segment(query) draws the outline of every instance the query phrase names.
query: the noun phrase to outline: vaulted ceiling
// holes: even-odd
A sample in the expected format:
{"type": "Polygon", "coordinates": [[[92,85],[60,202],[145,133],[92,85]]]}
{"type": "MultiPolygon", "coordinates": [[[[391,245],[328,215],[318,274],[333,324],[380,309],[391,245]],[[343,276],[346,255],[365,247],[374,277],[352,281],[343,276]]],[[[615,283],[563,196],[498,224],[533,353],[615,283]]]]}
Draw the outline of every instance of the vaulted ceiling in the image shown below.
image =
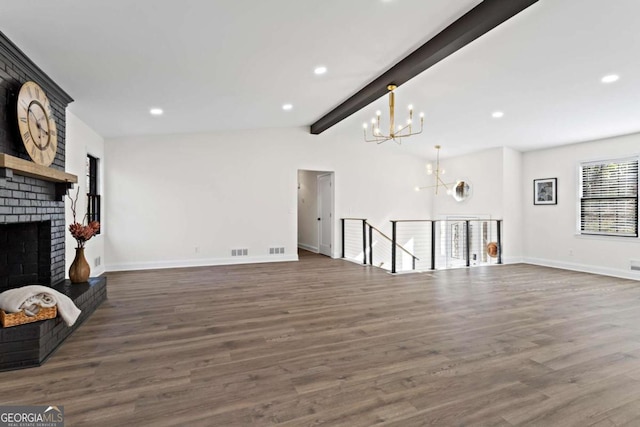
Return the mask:
{"type": "MultiPolygon", "coordinates": [[[[180,0],[107,0],[20,0],[0,3],[0,29],[76,100],[69,109],[105,137],[132,135],[309,126],[479,3],[475,0],[268,0],[180,0]],[[164,109],[162,117],[149,116],[152,106],[164,109]],[[321,65],[328,68],[324,75],[314,75],[314,69],[321,65]],[[282,104],[292,103],[291,111],[283,111],[282,104]]],[[[435,144],[442,144],[444,156],[504,145],[527,150],[640,131],[640,60],[638,56],[640,3],[636,0],[541,0],[397,89],[398,116],[403,119],[406,103],[426,113],[424,133],[405,142],[400,149],[429,157],[435,144]],[[600,78],[611,73],[621,76],[616,83],[603,84],[600,78]],[[505,113],[501,119],[491,117],[496,110],[505,113]]],[[[325,132],[361,140],[363,123],[378,109],[386,111],[387,98],[382,98],[325,132]]]]}

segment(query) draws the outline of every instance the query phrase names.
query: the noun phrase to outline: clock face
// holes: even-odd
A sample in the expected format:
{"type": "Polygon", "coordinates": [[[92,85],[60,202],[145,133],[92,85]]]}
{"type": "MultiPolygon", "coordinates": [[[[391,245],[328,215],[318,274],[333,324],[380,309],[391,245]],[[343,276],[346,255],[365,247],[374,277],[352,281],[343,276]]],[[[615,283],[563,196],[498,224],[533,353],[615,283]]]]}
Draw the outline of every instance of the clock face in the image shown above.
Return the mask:
{"type": "Polygon", "coordinates": [[[38,164],[45,166],[49,166],[53,161],[55,157],[57,149],[57,131],[50,103],[44,91],[35,83],[30,81],[23,84],[20,90],[18,97],[17,112],[19,128],[22,140],[27,151],[33,161],[38,164]]]}

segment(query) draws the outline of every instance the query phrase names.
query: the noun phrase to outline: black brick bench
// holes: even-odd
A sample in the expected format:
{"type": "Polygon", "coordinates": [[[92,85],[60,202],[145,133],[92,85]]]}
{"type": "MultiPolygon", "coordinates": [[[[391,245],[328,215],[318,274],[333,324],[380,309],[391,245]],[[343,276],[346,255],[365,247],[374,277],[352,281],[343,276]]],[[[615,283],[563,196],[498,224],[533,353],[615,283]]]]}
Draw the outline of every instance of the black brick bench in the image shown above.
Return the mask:
{"type": "Polygon", "coordinates": [[[98,307],[107,297],[106,277],[90,278],[87,284],[72,284],[68,279],[51,287],[70,297],[82,312],[73,327],[68,327],[59,316],[53,319],[5,328],[0,328],[0,371],[12,370],[38,366],[42,365],[55,351],[98,307]]]}

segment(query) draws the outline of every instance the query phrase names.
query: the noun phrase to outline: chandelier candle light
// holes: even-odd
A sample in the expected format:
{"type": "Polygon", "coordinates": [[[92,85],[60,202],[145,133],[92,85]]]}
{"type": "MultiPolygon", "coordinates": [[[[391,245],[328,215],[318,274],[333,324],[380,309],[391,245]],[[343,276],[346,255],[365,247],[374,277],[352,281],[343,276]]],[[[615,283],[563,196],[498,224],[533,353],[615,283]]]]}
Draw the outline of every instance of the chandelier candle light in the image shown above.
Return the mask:
{"type": "Polygon", "coordinates": [[[395,85],[388,85],[387,88],[390,91],[389,96],[389,134],[383,134],[380,127],[381,111],[376,111],[376,117],[371,120],[372,134],[372,138],[368,137],[367,132],[368,124],[364,122],[364,138],[366,142],[375,142],[379,144],[392,140],[401,145],[401,138],[403,138],[419,134],[423,132],[424,113],[420,113],[420,131],[413,132],[412,126],[413,116],[413,106],[409,105],[409,117],[405,125],[395,125],[395,97],[394,90],[398,87],[395,85]]]}

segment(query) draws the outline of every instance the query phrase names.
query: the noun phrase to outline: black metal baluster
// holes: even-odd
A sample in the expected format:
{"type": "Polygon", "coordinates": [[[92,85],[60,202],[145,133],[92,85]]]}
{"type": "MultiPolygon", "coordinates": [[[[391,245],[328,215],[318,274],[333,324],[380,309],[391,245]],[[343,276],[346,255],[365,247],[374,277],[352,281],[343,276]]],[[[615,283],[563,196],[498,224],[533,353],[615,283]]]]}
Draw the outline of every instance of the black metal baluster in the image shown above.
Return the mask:
{"type": "Polygon", "coordinates": [[[369,226],[369,264],[372,265],[373,265],[373,228],[370,224],[369,226]]]}
{"type": "Polygon", "coordinates": [[[436,232],[436,221],[431,221],[431,270],[435,270],[435,266],[436,258],[435,254],[436,246],[435,234],[436,232]]]}
{"type": "Polygon", "coordinates": [[[343,218],[341,218],[341,234],[342,258],[345,258],[345,219],[343,218]]]}
{"type": "Polygon", "coordinates": [[[363,264],[366,265],[367,263],[366,248],[367,250],[366,233],[366,228],[367,220],[363,218],[362,223],[363,243],[363,264]]]}
{"type": "Polygon", "coordinates": [[[391,221],[392,225],[392,235],[391,262],[391,271],[392,273],[396,273],[396,221],[391,221]]]}
{"type": "Polygon", "coordinates": [[[470,221],[466,219],[465,224],[465,246],[466,262],[466,266],[470,268],[470,221]]]}
{"type": "Polygon", "coordinates": [[[502,220],[498,220],[496,221],[497,225],[497,237],[498,249],[497,262],[498,264],[502,264],[502,235],[501,231],[502,225],[502,220]]]}

